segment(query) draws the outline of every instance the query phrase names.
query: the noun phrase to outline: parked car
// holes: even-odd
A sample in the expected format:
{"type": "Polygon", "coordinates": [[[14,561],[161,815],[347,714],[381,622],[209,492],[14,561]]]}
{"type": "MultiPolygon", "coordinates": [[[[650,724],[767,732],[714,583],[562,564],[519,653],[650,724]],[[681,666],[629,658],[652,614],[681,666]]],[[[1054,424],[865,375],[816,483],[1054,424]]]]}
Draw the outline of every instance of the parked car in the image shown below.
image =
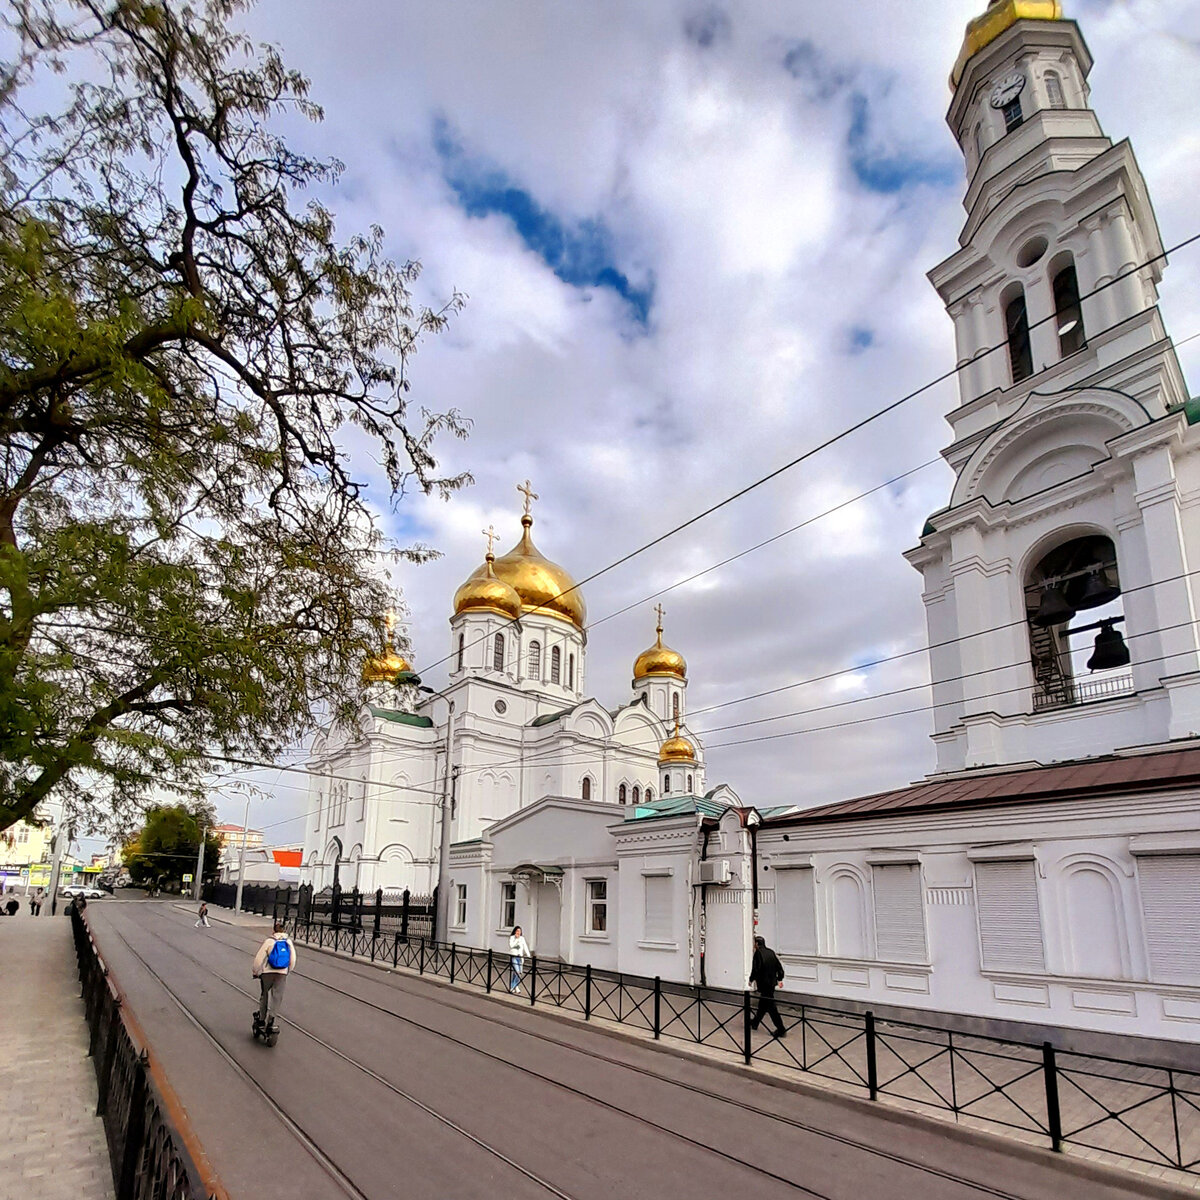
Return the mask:
{"type": "Polygon", "coordinates": [[[62,889],[62,895],[72,898],[78,895],[82,895],[87,900],[99,899],[104,897],[108,894],[99,888],[88,885],[70,885],[62,889]]]}

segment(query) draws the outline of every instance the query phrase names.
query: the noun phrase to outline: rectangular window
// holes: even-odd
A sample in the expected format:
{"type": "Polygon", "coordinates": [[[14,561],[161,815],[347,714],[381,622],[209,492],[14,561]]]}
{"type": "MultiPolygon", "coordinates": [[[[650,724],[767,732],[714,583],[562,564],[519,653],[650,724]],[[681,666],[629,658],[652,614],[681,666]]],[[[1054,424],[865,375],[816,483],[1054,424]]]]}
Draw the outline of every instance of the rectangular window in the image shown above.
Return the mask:
{"type": "Polygon", "coordinates": [[[980,862],[975,863],[975,876],[982,965],[985,970],[1045,972],[1045,960],[1037,888],[1035,863],[1031,860],[980,862]]]}
{"type": "Polygon", "coordinates": [[[872,867],[876,931],[876,952],[879,960],[922,964],[928,961],[923,906],[923,894],[920,865],[913,863],[877,864],[872,867]]]}
{"type": "Polygon", "coordinates": [[[1011,131],[1023,124],[1023,112],[1020,98],[1019,96],[1003,107],[1003,116],[1005,123],[1006,133],[1011,131]]]}
{"type": "Polygon", "coordinates": [[[467,884],[456,884],[456,893],[455,925],[459,927],[465,927],[467,920],[467,884]]]}
{"type": "Polygon", "coordinates": [[[645,897],[644,918],[644,939],[653,942],[669,942],[673,940],[672,897],[672,880],[670,876],[644,876],[645,897]]]}
{"type": "Polygon", "coordinates": [[[603,934],[607,932],[607,880],[587,880],[587,932],[594,934],[603,934]]]}
{"type": "Polygon", "coordinates": [[[1138,869],[1151,978],[1157,981],[1194,984],[1200,982],[1200,855],[1147,856],[1138,858],[1138,869]]]}
{"type": "Polygon", "coordinates": [[[812,867],[774,869],[777,919],[776,937],[779,950],[784,953],[806,955],[817,954],[815,897],[812,867]]]}
{"type": "Polygon", "coordinates": [[[500,928],[511,930],[516,923],[516,882],[503,882],[500,886],[500,928]]]}

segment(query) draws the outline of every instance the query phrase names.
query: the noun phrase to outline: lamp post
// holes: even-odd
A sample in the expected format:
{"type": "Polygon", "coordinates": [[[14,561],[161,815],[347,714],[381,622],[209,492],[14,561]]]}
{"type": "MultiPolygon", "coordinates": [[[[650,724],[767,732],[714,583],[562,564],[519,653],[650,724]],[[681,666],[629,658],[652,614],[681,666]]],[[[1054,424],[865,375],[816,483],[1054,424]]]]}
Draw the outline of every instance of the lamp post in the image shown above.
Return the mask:
{"type": "Polygon", "coordinates": [[[757,934],[759,918],[758,869],[757,844],[757,831],[762,821],[760,813],[755,809],[750,809],[745,818],[745,824],[750,833],[751,849],[752,907],[752,936],[757,934]]]}
{"type": "Polygon", "coordinates": [[[241,911],[243,893],[246,847],[248,836],[248,820],[250,804],[250,798],[247,794],[245,808],[239,859],[239,865],[238,880],[234,910],[235,914],[241,911]]]}
{"type": "Polygon", "coordinates": [[[453,763],[454,703],[439,692],[422,684],[418,674],[411,671],[398,673],[395,680],[397,685],[411,685],[433,698],[447,699],[446,764],[441,802],[441,815],[440,838],[433,933],[434,940],[445,940],[448,926],[448,865],[451,840],[456,772],[453,763]]]}

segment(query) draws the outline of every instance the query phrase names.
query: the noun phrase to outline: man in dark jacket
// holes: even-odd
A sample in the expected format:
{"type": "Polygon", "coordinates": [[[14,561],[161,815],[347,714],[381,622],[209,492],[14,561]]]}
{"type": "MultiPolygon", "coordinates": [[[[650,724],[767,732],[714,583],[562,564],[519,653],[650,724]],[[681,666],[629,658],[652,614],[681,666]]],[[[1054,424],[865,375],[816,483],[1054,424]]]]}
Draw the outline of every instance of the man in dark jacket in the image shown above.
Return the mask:
{"type": "Polygon", "coordinates": [[[755,936],[755,948],[749,982],[757,987],[759,998],[756,1012],[750,1026],[756,1029],[765,1016],[770,1016],[775,1026],[773,1033],[778,1038],[786,1037],[786,1030],[775,1003],[774,996],[775,987],[785,979],[785,972],[776,954],[767,946],[763,937],[755,936]]]}

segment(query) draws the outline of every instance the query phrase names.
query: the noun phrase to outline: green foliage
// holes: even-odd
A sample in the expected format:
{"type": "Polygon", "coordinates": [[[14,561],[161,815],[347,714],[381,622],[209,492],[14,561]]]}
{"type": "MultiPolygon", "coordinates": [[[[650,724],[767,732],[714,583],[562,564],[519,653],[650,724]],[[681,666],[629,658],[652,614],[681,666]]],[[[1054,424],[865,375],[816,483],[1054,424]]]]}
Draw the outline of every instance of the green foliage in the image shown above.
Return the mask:
{"type": "MultiPolygon", "coordinates": [[[[123,846],[124,863],[134,883],[180,883],[183,873],[194,873],[199,850],[202,824],[213,830],[216,818],[211,807],[203,804],[150,807],[142,829],[126,840],[123,846]]],[[[203,876],[215,875],[218,868],[221,847],[218,838],[210,832],[205,839],[203,876]]]]}
{"type": "Polygon", "coordinates": [[[422,337],[442,329],[459,296],[437,311],[414,307],[410,291],[420,266],[387,260],[379,228],[339,244],[329,210],[300,191],[336,180],[340,165],[299,155],[270,129],[283,111],[319,119],[306,80],[229,28],[241,4],[223,0],[187,7],[170,0],[10,0],[9,32],[21,53],[0,75],[0,830],[54,793],[95,826],[99,812],[128,824],[153,786],[199,796],[214,754],[269,758],[310,728],[314,707],[346,719],[363,698],[358,665],[378,643],[377,618],[394,601],[380,571],[390,557],[423,558],[430,550],[389,546],[337,439],[348,425],[383,467],[395,500],[410,486],[447,497],[468,478],[439,476],[432,445],[439,433],[466,436],[461,416],[410,407],[407,362],[422,337]],[[30,110],[24,94],[65,97],[52,113],[30,110]]]}

